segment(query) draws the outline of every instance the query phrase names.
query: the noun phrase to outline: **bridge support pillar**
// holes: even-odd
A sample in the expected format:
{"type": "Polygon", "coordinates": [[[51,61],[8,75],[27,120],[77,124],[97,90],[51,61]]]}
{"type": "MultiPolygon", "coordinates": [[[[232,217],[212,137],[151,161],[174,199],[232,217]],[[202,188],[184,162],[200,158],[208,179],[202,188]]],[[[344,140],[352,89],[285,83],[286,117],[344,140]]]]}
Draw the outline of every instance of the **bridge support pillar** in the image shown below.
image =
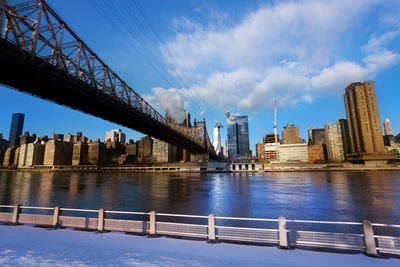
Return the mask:
{"type": "Polygon", "coordinates": [[[283,217],[279,217],[279,247],[282,249],[287,249],[288,247],[287,229],[286,226],[286,219],[283,217]]]}
{"type": "Polygon", "coordinates": [[[59,224],[60,208],[61,207],[57,206],[55,208],[54,206],[53,219],[52,224],[53,228],[57,228],[59,224]]]}
{"type": "Polygon", "coordinates": [[[157,232],[156,229],[156,213],[155,211],[151,211],[150,214],[150,223],[149,236],[152,237],[156,237],[157,232]]]}
{"type": "Polygon", "coordinates": [[[19,204],[15,204],[17,205],[14,205],[12,219],[12,224],[16,225],[18,224],[19,214],[21,209],[19,204]]]}
{"type": "Polygon", "coordinates": [[[363,220],[362,222],[363,228],[364,238],[365,250],[365,254],[372,257],[377,257],[377,251],[375,241],[372,224],[371,222],[367,220],[363,220]]]}
{"type": "Polygon", "coordinates": [[[213,214],[209,214],[208,217],[208,237],[207,242],[215,243],[216,241],[216,231],[215,224],[216,226],[215,219],[215,215],[213,214]]]}
{"type": "Polygon", "coordinates": [[[102,233],[104,230],[104,208],[100,208],[102,209],[99,209],[98,220],[98,232],[102,233]]]}

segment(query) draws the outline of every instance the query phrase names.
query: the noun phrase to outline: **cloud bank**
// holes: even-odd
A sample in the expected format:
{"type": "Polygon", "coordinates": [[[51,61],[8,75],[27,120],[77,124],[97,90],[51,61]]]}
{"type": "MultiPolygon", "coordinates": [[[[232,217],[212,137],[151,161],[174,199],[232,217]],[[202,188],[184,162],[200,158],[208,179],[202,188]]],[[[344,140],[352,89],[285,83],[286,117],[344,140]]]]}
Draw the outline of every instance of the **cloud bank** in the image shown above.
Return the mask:
{"type": "MultiPolygon", "coordinates": [[[[215,25],[204,27],[201,23],[185,18],[180,19],[180,31],[168,42],[161,45],[165,61],[177,69],[170,69],[171,73],[179,73],[177,64],[194,80],[190,87],[177,89],[184,96],[195,95],[203,99],[203,101],[221,111],[236,109],[237,111],[254,112],[271,108],[275,97],[282,106],[295,106],[301,103],[310,103],[316,98],[323,95],[342,92],[350,82],[374,79],[380,72],[400,63],[400,54],[387,48],[388,44],[400,36],[399,20],[391,20],[375,17],[373,23],[383,24],[386,28],[365,29],[367,20],[374,16],[378,16],[377,8],[384,8],[386,2],[375,0],[338,0],[286,1],[279,3],[267,4],[248,14],[234,26],[227,27],[220,21],[215,25]]],[[[391,14],[400,10],[392,10],[384,16],[390,18],[391,14]]],[[[152,92],[160,92],[160,88],[152,92]]]]}

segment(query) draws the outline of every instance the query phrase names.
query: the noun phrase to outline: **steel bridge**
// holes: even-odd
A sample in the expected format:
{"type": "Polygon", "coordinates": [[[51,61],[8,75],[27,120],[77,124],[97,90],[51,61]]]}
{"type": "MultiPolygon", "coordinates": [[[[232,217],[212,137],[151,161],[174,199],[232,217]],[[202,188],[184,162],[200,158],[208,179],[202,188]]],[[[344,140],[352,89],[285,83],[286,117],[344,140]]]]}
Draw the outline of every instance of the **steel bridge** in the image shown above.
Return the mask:
{"type": "Polygon", "coordinates": [[[215,153],[208,136],[205,123],[193,128],[188,128],[164,117],[131,88],[95,54],[68,26],[44,0],[33,0],[10,6],[6,0],[0,0],[0,83],[20,91],[70,107],[116,123],[186,149],[195,153],[215,153]]]}

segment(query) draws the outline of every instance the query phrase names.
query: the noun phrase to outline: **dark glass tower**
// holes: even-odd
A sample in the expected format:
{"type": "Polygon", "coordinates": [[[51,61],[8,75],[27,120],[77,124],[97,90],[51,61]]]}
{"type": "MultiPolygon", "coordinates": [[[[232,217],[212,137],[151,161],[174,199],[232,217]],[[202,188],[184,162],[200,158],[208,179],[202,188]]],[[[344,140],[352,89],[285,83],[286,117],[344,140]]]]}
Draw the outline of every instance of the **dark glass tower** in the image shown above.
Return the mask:
{"type": "Polygon", "coordinates": [[[9,146],[18,146],[19,144],[19,139],[22,133],[24,121],[24,117],[25,115],[21,113],[14,113],[12,116],[9,139],[9,146]]]}
{"type": "Polygon", "coordinates": [[[247,115],[245,116],[233,115],[228,112],[227,115],[227,124],[228,146],[228,158],[245,157],[250,157],[249,142],[248,119],[247,115]]]}

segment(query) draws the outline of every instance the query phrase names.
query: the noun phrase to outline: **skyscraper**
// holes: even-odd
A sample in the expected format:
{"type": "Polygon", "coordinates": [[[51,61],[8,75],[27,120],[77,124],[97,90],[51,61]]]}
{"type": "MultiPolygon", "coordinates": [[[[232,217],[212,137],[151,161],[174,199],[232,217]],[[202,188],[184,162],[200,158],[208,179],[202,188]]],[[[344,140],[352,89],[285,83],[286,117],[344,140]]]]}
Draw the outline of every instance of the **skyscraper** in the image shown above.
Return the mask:
{"type": "Polygon", "coordinates": [[[9,138],[9,146],[18,146],[19,144],[19,140],[20,136],[22,133],[24,121],[24,117],[25,115],[21,113],[14,113],[12,116],[9,138]]]}
{"type": "Polygon", "coordinates": [[[381,125],[375,92],[374,83],[371,81],[362,83],[358,82],[352,83],[345,89],[344,99],[349,129],[350,143],[351,154],[374,153],[380,153],[384,152],[384,145],[381,125]]]}
{"type": "Polygon", "coordinates": [[[348,157],[346,156],[350,153],[351,149],[351,144],[350,140],[348,123],[347,119],[339,119],[338,121],[340,125],[340,129],[342,136],[343,147],[343,151],[345,156],[346,159],[348,157]]]}
{"type": "Polygon", "coordinates": [[[282,130],[282,143],[287,144],[296,144],[300,143],[301,139],[300,141],[299,129],[298,126],[291,124],[287,124],[282,130]]]}
{"type": "Polygon", "coordinates": [[[228,112],[227,113],[227,124],[228,146],[228,154],[229,158],[244,157],[248,157],[252,155],[250,155],[249,142],[248,119],[248,115],[239,116],[241,115],[234,115],[228,112]]]}

